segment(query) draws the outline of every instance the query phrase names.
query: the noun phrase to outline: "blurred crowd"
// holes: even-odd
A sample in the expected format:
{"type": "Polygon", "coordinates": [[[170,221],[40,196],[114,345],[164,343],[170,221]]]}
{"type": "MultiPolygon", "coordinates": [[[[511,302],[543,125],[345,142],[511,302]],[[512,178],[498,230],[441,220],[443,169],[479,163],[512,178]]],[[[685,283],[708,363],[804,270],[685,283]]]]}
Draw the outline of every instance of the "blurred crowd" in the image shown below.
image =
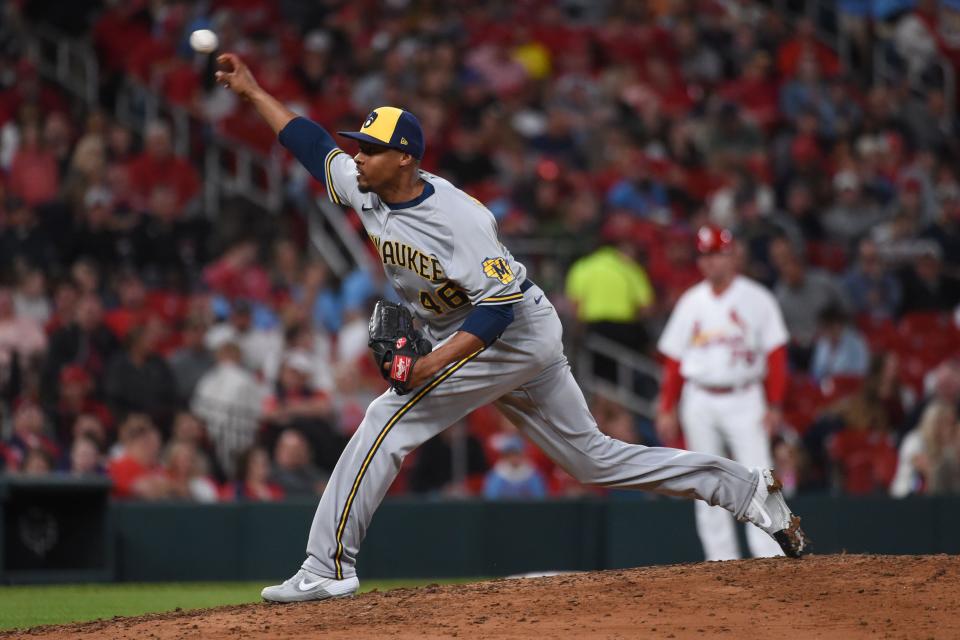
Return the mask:
{"type": "MultiPolygon", "coordinates": [[[[212,61],[185,44],[194,28],[214,29],[223,49],[241,54],[268,92],[331,130],[354,129],[372,107],[393,103],[419,116],[428,142],[423,168],[450,178],[489,206],[508,245],[533,240],[568,248],[574,263],[547,251],[520,256],[567,315],[572,335],[593,331],[646,355],[664,319],[683,290],[698,280],[692,231],[707,220],[730,227],[741,242],[743,270],[775,291],[790,331],[791,392],[773,454],[789,489],[905,494],[956,490],[960,481],[960,339],[955,316],[960,297],[960,185],[955,100],[944,72],[960,59],[959,16],[951,1],[838,2],[836,25],[852,45],[844,58],[817,33],[822,24],[774,11],[771,3],[748,0],[421,2],[251,0],[83,2],[7,1],[0,3],[0,380],[4,426],[0,461],[9,473],[109,474],[119,497],[210,501],[316,495],[370,400],[385,388],[366,351],[366,324],[372,300],[390,294],[378,269],[335,275],[309,247],[299,201],[323,188],[290,163],[285,211],[275,219],[226,211],[212,222],[201,206],[201,148],[178,157],[170,124],[159,120],[135,132],[111,117],[119,86],[138,82],[189,112],[204,132],[269,152],[276,139],[249,106],[211,83],[212,61]],[[101,76],[100,107],[85,105],[43,76],[23,45],[39,24],[91,42],[101,76]],[[872,46],[879,46],[894,75],[880,79],[873,66],[872,46]]],[[[411,456],[393,490],[534,498],[585,491],[522,439],[493,409],[482,408],[411,456]]],[[[592,406],[604,433],[627,441],[658,445],[650,425],[613,402],[597,399],[592,406]]]]}

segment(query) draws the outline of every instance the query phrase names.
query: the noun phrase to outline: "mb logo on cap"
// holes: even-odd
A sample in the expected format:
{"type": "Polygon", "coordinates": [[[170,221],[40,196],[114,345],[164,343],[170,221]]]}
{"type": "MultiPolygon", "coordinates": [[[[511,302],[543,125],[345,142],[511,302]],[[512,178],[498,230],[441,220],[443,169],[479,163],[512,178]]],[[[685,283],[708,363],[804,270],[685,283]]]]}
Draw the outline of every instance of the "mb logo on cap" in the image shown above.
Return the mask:
{"type": "Polygon", "coordinates": [[[348,131],[337,132],[342,136],[402,151],[411,155],[419,160],[423,158],[424,146],[423,131],[416,117],[409,112],[395,107],[383,106],[374,110],[369,114],[358,132],[348,131]]]}

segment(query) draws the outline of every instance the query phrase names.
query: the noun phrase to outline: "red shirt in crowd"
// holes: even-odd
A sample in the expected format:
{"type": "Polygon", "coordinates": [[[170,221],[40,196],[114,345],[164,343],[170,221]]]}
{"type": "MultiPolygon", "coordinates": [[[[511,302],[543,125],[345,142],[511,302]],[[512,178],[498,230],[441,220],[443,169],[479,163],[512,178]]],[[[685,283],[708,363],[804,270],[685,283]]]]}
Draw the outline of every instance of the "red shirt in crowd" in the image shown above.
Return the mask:
{"type": "Polygon", "coordinates": [[[220,122],[220,133],[229,139],[240,141],[248,145],[255,151],[268,154],[276,142],[277,137],[272,128],[265,123],[248,104],[241,104],[237,109],[220,122]]]}
{"type": "Polygon", "coordinates": [[[226,260],[222,259],[210,265],[203,271],[203,279],[210,288],[232,299],[243,298],[264,301],[269,298],[270,290],[270,279],[266,271],[256,265],[240,266],[235,265],[226,260]]]}
{"type": "Polygon", "coordinates": [[[812,39],[799,36],[786,41],[777,51],[777,66],[782,78],[790,78],[796,75],[799,62],[805,55],[811,54],[815,57],[822,74],[827,77],[834,77],[840,72],[839,58],[829,47],[812,39]]]}
{"type": "Polygon", "coordinates": [[[54,200],[59,190],[59,171],[56,160],[53,154],[40,148],[22,148],[14,155],[10,171],[9,186],[11,193],[20,197],[28,204],[33,206],[54,200]]]}
{"type": "Polygon", "coordinates": [[[131,189],[139,193],[145,198],[158,186],[167,185],[172,187],[177,195],[178,205],[182,207],[199,192],[200,181],[196,171],[188,161],[175,156],[171,156],[164,159],[157,158],[147,153],[142,153],[131,161],[128,166],[131,189]]]}
{"type": "Polygon", "coordinates": [[[107,312],[104,316],[104,323],[119,340],[123,341],[134,327],[143,325],[153,314],[151,310],[147,308],[132,309],[127,307],[118,307],[107,312]]]}
{"type": "Polygon", "coordinates": [[[236,481],[223,486],[220,491],[220,500],[271,501],[281,500],[284,496],[284,492],[281,487],[273,483],[267,483],[258,486],[247,482],[242,482],[236,481]]]}
{"type": "Polygon", "coordinates": [[[136,3],[120,3],[118,7],[104,11],[94,26],[93,37],[99,54],[98,58],[101,64],[108,69],[115,71],[121,69],[132,51],[137,47],[138,43],[145,41],[151,37],[145,21],[131,19],[137,12],[136,3]]]}
{"type": "Polygon", "coordinates": [[[192,105],[201,87],[201,79],[196,70],[186,61],[179,60],[165,73],[162,83],[163,94],[173,103],[182,106],[188,107],[192,105]]]}
{"type": "Polygon", "coordinates": [[[107,471],[113,482],[112,496],[120,498],[134,497],[133,487],[140,479],[164,473],[159,467],[149,468],[130,456],[124,455],[109,463],[107,471]]]}

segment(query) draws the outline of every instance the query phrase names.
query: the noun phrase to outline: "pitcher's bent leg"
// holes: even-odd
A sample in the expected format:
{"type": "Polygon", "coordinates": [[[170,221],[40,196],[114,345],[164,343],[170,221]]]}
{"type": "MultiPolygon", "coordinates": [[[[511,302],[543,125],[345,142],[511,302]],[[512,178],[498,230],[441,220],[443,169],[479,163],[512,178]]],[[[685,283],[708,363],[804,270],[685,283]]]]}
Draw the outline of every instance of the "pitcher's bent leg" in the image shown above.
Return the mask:
{"type": "Polygon", "coordinates": [[[737,463],[716,456],[667,448],[632,445],[610,438],[600,432],[583,396],[564,358],[545,369],[539,376],[499,400],[497,406],[552,459],[581,482],[605,486],[639,489],[667,495],[699,499],[713,505],[719,505],[739,518],[743,516],[756,489],[759,474],[737,463]]]}
{"type": "Polygon", "coordinates": [[[474,354],[449,367],[421,389],[401,397],[389,390],[371,403],[360,426],[348,444],[336,465],[318,506],[311,528],[303,568],[319,576],[341,579],[355,575],[355,563],[359,547],[376,510],[396,476],[406,455],[425,441],[439,433],[474,409],[497,398],[528,375],[523,367],[495,363],[501,375],[490,376],[491,363],[484,360],[498,358],[497,348],[493,347],[482,353],[474,354]]]}
{"type": "Polygon", "coordinates": [[[399,429],[395,435],[389,421],[405,404],[404,398],[388,391],[373,401],[369,407],[361,424],[345,448],[334,469],[322,495],[310,529],[307,548],[307,558],[301,567],[317,575],[339,579],[353,575],[357,548],[376,509],[399,470],[406,453],[434,435],[433,431],[425,429],[399,429]],[[362,496],[357,500],[360,484],[363,488],[362,496]]]}

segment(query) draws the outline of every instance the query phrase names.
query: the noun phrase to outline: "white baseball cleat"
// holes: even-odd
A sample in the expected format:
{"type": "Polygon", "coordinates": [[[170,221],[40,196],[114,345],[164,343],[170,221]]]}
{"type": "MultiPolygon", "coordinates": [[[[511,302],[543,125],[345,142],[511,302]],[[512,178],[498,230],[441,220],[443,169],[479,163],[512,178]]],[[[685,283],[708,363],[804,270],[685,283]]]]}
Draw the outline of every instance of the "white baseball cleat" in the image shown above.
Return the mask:
{"type": "Polygon", "coordinates": [[[319,600],[352,596],[358,591],[359,582],[356,576],[340,580],[322,577],[301,569],[292,577],[281,584],[264,588],[261,593],[261,597],[267,601],[285,603],[319,600]]]}
{"type": "Polygon", "coordinates": [[[809,540],[800,527],[800,518],[792,513],[786,503],[781,490],[783,486],[770,469],[758,469],[760,476],[756,491],[746,512],[744,518],[759,527],[773,537],[787,556],[798,558],[804,553],[809,545],[809,540]]]}

